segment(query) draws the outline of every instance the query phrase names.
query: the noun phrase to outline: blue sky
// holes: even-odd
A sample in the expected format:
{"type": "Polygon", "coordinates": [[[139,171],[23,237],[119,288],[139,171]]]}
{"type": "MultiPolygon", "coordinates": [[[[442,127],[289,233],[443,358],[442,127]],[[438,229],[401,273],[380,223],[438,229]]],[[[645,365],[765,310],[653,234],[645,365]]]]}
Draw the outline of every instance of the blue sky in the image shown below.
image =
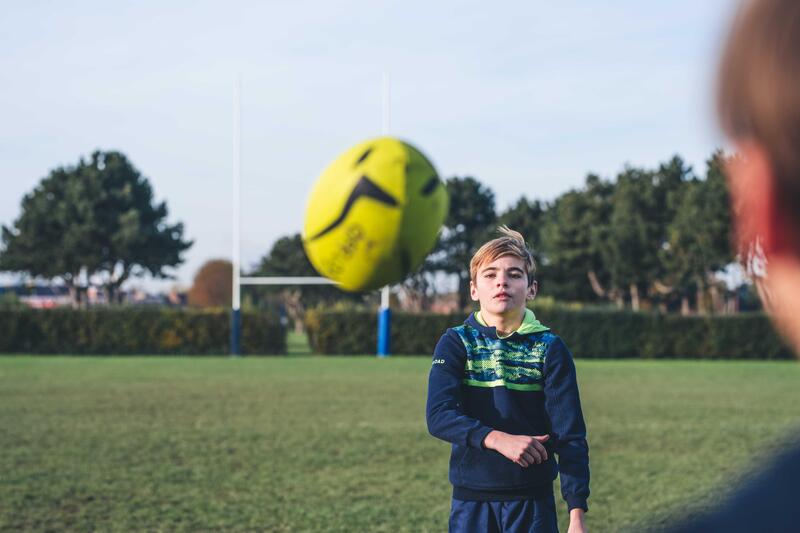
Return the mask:
{"type": "MultiPolygon", "coordinates": [[[[300,231],[308,190],[327,163],[350,145],[381,133],[381,72],[388,72],[391,80],[391,133],[414,143],[429,155],[443,177],[473,175],[495,191],[500,210],[523,195],[548,200],[582,183],[588,171],[611,177],[626,164],[653,166],[678,152],[702,174],[706,157],[722,143],[712,113],[713,72],[722,38],[736,4],[731,0],[651,2],[629,1],[589,2],[309,2],[155,2],[27,2],[5,8],[0,27],[0,222],[9,226],[19,214],[20,198],[54,167],[73,164],[96,148],[122,150],[151,182],[158,199],[168,201],[171,221],[182,221],[195,244],[176,273],[179,285],[186,286],[205,259],[231,256],[233,89],[239,72],[243,81],[243,145],[242,256],[245,267],[255,264],[278,237],[300,231]]],[[[133,283],[151,289],[171,286],[175,281],[159,283],[144,280],[133,283]]]]}

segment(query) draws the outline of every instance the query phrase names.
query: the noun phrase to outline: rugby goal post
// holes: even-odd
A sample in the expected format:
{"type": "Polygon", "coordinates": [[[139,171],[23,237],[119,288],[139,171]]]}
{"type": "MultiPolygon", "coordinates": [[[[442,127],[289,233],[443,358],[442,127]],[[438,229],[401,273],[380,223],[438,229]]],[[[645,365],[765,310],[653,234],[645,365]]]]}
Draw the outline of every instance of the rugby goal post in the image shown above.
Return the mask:
{"type": "MultiPolygon", "coordinates": [[[[336,282],[325,277],[287,276],[254,277],[241,275],[241,218],[242,138],[242,82],[240,74],[236,81],[234,94],[233,201],[232,268],[232,302],[230,332],[230,357],[237,357],[241,356],[241,286],[246,285],[276,286],[299,285],[335,285],[336,282]]],[[[381,292],[381,303],[378,315],[378,325],[376,355],[380,357],[390,356],[390,325],[391,321],[390,298],[390,286],[384,286],[381,292]]],[[[389,76],[384,72],[382,79],[382,134],[387,136],[389,129],[389,76]]]]}

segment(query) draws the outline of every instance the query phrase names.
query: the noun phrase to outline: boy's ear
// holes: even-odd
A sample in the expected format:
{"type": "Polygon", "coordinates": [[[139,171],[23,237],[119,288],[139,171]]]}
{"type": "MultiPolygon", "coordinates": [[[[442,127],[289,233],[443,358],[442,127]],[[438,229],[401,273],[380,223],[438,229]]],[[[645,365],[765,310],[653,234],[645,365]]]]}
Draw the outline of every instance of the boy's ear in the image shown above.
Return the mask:
{"type": "Polygon", "coordinates": [[[473,280],[470,280],[470,295],[472,300],[475,301],[479,301],[479,299],[476,286],[473,280]]]}
{"type": "Polygon", "coordinates": [[[764,253],[768,257],[780,252],[784,246],[786,226],[779,208],[774,172],[767,152],[757,142],[745,142],[737,145],[739,154],[730,160],[727,166],[727,171],[738,243],[746,251],[757,239],[764,253]]]}
{"type": "Polygon", "coordinates": [[[528,289],[528,294],[527,299],[530,300],[536,299],[535,298],[538,292],[538,283],[535,279],[531,284],[528,289]]]}

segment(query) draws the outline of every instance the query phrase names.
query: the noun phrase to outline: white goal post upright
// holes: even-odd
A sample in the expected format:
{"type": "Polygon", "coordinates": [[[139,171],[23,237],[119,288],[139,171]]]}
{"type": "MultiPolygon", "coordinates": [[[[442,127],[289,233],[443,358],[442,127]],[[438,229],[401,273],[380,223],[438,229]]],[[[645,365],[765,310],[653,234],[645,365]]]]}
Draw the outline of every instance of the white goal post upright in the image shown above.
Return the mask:
{"type": "Polygon", "coordinates": [[[234,119],[233,174],[233,209],[232,214],[233,218],[232,253],[232,306],[230,330],[230,355],[237,358],[240,354],[240,330],[241,326],[240,299],[240,222],[241,155],[241,74],[236,79],[234,94],[234,119]]]}
{"type": "MultiPolygon", "coordinates": [[[[381,295],[381,302],[378,314],[377,353],[378,357],[388,357],[391,352],[390,336],[391,326],[390,287],[387,285],[382,288],[381,295]]],[[[389,76],[385,71],[382,77],[382,135],[388,135],[390,128],[390,107],[389,76]]]]}
{"type": "MultiPolygon", "coordinates": [[[[242,86],[241,75],[239,75],[236,82],[234,93],[233,205],[232,254],[232,303],[230,337],[230,357],[237,357],[241,356],[241,285],[271,285],[275,286],[296,285],[332,285],[337,283],[325,277],[301,276],[279,277],[275,276],[259,277],[241,276],[241,260],[240,235],[241,218],[240,213],[242,162],[242,123],[241,100],[242,86]]],[[[379,311],[378,340],[377,352],[380,357],[389,356],[389,323],[390,319],[389,300],[389,286],[382,288],[381,299],[381,307],[379,311]]],[[[382,92],[382,133],[387,136],[389,128],[388,102],[389,94],[388,76],[384,73],[382,92]]]]}

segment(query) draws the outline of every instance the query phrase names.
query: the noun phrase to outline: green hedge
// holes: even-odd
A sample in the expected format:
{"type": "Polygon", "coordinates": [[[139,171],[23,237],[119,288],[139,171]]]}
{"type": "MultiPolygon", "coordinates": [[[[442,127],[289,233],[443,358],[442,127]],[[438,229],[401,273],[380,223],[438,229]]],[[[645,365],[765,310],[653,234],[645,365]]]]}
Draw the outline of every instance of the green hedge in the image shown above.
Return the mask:
{"type": "MultiPolygon", "coordinates": [[[[689,317],[603,310],[597,311],[545,308],[536,310],[537,317],[564,339],[574,356],[580,358],[686,358],[709,359],[792,359],[792,353],[773,329],[766,315],[759,313],[746,313],[730,316],[689,317]]],[[[316,354],[375,354],[377,319],[375,313],[314,310],[308,313],[306,320],[310,344],[316,354]]],[[[392,353],[399,355],[431,354],[436,343],[446,328],[462,323],[466,315],[450,315],[393,313],[391,333],[392,353]]]]}
{"type": "MultiPolygon", "coordinates": [[[[307,313],[305,322],[310,344],[315,354],[375,354],[377,339],[377,314],[363,311],[324,311],[312,310],[307,313]]],[[[391,322],[391,349],[393,354],[408,355],[432,354],[433,348],[441,335],[447,328],[462,322],[465,315],[457,315],[392,313],[391,322]]]]}
{"type": "MultiPolygon", "coordinates": [[[[127,355],[132,354],[220,355],[229,353],[230,313],[225,311],[193,311],[135,308],[77,310],[61,308],[50,310],[19,309],[15,310],[0,310],[0,353],[43,354],[127,355]]],[[[243,312],[241,346],[243,354],[286,354],[286,329],[271,315],[243,312]]]]}

